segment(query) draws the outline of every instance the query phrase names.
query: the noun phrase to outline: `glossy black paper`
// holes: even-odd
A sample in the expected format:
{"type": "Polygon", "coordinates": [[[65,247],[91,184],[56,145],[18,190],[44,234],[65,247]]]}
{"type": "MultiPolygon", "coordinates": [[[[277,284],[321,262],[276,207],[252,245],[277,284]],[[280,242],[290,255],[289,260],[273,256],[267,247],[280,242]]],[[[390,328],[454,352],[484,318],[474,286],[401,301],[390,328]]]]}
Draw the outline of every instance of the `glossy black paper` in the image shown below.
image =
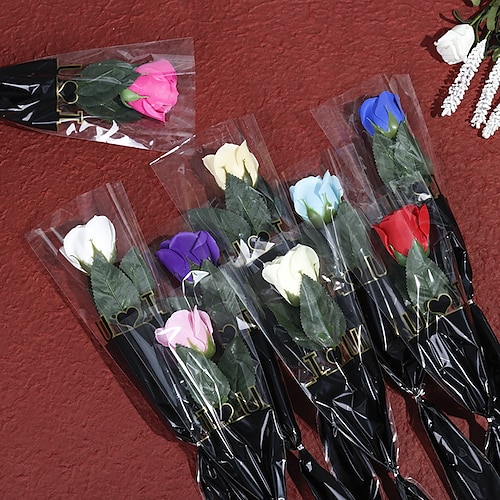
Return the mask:
{"type": "Polygon", "coordinates": [[[445,468],[454,469],[457,473],[448,477],[458,500],[490,500],[498,497],[500,489],[500,478],[491,463],[486,460],[483,454],[454,427],[449,425],[449,421],[443,418],[443,414],[428,402],[424,401],[419,405],[420,416],[423,423],[438,455],[445,468]]]}
{"type": "Polygon", "coordinates": [[[59,119],[59,114],[57,110],[57,74],[58,70],[56,58],[30,62],[8,67],[0,68],[0,117],[24,125],[47,130],[56,130],[59,119]]]}
{"type": "Polygon", "coordinates": [[[157,413],[172,426],[178,436],[184,440],[197,444],[198,460],[198,480],[207,498],[285,498],[285,480],[286,448],[273,409],[268,406],[257,410],[229,424],[221,423],[218,428],[207,429],[196,415],[196,405],[190,398],[171,351],[155,341],[154,330],[164,324],[161,315],[149,319],[148,323],[135,325],[136,313],[119,317],[126,331],[112,338],[108,344],[108,349],[134,376],[131,380],[138,383],[138,387],[145,395],[157,413]]]}
{"type": "Polygon", "coordinates": [[[329,420],[328,421],[320,412],[318,416],[320,436],[324,446],[326,455],[334,470],[335,475],[352,493],[356,499],[376,500],[380,499],[380,486],[379,482],[376,478],[373,468],[368,458],[355,446],[334,428],[329,420]]]}
{"type": "Polygon", "coordinates": [[[284,478],[285,460],[283,452],[283,443],[279,434],[273,411],[269,408],[252,414],[221,429],[215,430],[198,445],[198,457],[199,482],[205,496],[208,500],[257,499],[286,499],[286,490],[284,478]]]}

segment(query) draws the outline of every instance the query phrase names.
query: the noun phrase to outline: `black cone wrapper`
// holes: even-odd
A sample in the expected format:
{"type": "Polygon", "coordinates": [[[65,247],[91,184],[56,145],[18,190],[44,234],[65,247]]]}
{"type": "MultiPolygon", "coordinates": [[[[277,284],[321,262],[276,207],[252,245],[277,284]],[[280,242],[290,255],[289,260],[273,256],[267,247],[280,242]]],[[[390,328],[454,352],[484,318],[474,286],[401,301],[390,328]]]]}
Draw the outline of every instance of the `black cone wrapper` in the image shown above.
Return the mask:
{"type": "Polygon", "coordinates": [[[272,410],[268,408],[257,412],[212,433],[198,445],[198,468],[200,485],[206,498],[215,500],[224,499],[286,499],[286,489],[284,476],[285,462],[283,451],[283,444],[272,410]]]}
{"type": "Polygon", "coordinates": [[[492,465],[480,451],[469,441],[465,439],[455,426],[439,411],[427,401],[422,401],[419,407],[422,422],[427,429],[427,433],[436,452],[445,469],[455,474],[448,473],[448,477],[458,500],[490,500],[497,497],[500,490],[500,478],[492,465]]]}
{"type": "MultiPolygon", "coordinates": [[[[315,383],[308,388],[319,411],[349,440],[382,465],[391,469],[395,467],[395,452],[392,433],[386,404],[384,380],[374,350],[365,336],[365,345],[361,348],[362,352],[355,355],[347,362],[343,362],[339,347],[334,354],[339,361],[339,369],[334,369],[327,375],[319,377],[315,383]]],[[[352,327],[359,327],[359,318],[355,293],[336,298],[347,320],[348,330],[352,327]]],[[[359,335],[365,335],[359,331],[359,335]]]]}
{"type": "Polygon", "coordinates": [[[302,438],[300,429],[297,423],[275,354],[267,340],[259,329],[252,329],[252,340],[257,351],[271,397],[277,421],[287,448],[299,450],[299,458],[300,470],[313,494],[317,500],[343,498],[349,499],[349,491],[327,471],[321,467],[304,447],[301,442],[302,438]]]}
{"type": "Polygon", "coordinates": [[[137,313],[133,313],[128,317],[122,314],[119,320],[124,326],[128,324],[127,331],[114,337],[108,343],[110,352],[118,352],[128,368],[140,382],[139,389],[145,393],[157,412],[172,425],[177,435],[186,441],[197,444],[198,458],[198,481],[208,498],[285,498],[285,480],[286,448],[273,409],[269,407],[260,409],[232,423],[213,430],[207,436],[194,412],[193,402],[186,397],[181,388],[183,378],[170,351],[156,342],[154,330],[165,323],[162,315],[156,314],[145,323],[136,326],[137,313]]]}
{"type": "Polygon", "coordinates": [[[332,465],[334,474],[349,490],[357,499],[376,500],[380,499],[380,492],[379,483],[375,476],[373,469],[366,455],[364,454],[340,433],[333,428],[331,423],[320,413],[318,413],[320,436],[325,448],[326,455],[332,465]]]}
{"type": "Polygon", "coordinates": [[[156,342],[154,334],[154,330],[164,325],[160,318],[151,318],[150,322],[133,328],[124,333],[112,338],[107,345],[107,349],[125,372],[133,380],[152,406],[162,419],[170,424],[176,434],[183,440],[194,443],[201,435],[201,431],[198,435],[194,431],[191,420],[185,410],[183,402],[175,388],[173,373],[165,370],[161,367],[155,346],[156,342]]]}
{"type": "Polygon", "coordinates": [[[56,131],[60,115],[57,111],[57,59],[44,59],[7,67],[0,68],[0,117],[16,123],[37,128],[56,131]]]}
{"type": "Polygon", "coordinates": [[[276,416],[284,437],[288,449],[297,449],[301,444],[301,433],[297,423],[295,417],[288,394],[286,390],[280,369],[273,351],[267,340],[259,329],[252,329],[251,337],[258,354],[261,365],[266,379],[266,383],[272,399],[276,416]]]}
{"type": "Polygon", "coordinates": [[[500,345],[497,338],[480,307],[473,300],[473,274],[464,240],[453,214],[444,196],[440,195],[434,199],[441,212],[445,226],[448,232],[449,240],[454,253],[458,271],[464,292],[469,301],[469,307],[477,337],[484,350],[484,357],[487,371],[490,377],[491,414],[488,419],[487,437],[485,445],[486,454],[500,474],[500,442],[498,429],[500,425],[500,401],[498,395],[498,388],[500,388],[500,345]]]}
{"type": "Polygon", "coordinates": [[[309,486],[314,495],[317,500],[355,500],[358,498],[365,498],[368,500],[373,497],[365,497],[353,496],[343,483],[334,478],[320,466],[305,448],[299,448],[299,463],[303,474],[308,481],[309,486]],[[314,478],[314,481],[309,480],[314,478]]]}

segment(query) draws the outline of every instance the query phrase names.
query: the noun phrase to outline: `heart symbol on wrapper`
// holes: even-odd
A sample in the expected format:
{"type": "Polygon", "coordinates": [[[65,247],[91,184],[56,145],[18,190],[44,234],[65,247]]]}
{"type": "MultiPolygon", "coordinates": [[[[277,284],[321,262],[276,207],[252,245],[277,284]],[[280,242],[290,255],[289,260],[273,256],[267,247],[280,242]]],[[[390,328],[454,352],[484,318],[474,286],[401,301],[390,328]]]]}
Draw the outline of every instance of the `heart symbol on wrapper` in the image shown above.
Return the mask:
{"type": "Polygon", "coordinates": [[[77,90],[77,84],[73,81],[67,80],[63,82],[59,82],[57,92],[60,97],[68,104],[72,104],[76,103],[78,99],[77,90]]]}
{"type": "Polygon", "coordinates": [[[428,305],[428,310],[435,314],[442,315],[446,314],[452,303],[452,300],[450,296],[445,294],[440,294],[437,299],[433,299],[429,300],[428,305]]]}
{"type": "Polygon", "coordinates": [[[139,317],[139,310],[135,307],[132,306],[121,312],[116,315],[116,319],[119,324],[123,326],[131,327],[135,327],[138,321],[139,317]]]}

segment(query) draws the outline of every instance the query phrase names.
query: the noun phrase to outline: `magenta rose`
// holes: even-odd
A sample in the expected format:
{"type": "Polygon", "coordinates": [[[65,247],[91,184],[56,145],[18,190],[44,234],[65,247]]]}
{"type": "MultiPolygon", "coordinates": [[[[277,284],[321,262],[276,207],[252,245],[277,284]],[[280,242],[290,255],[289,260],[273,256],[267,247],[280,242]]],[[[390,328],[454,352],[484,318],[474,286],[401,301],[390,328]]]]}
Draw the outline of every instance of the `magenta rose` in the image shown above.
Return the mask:
{"type": "Polygon", "coordinates": [[[197,266],[201,265],[204,260],[208,260],[216,264],[220,256],[220,251],[214,238],[207,231],[199,231],[197,232],[180,232],[170,239],[164,241],[160,244],[160,248],[156,253],[157,257],[166,269],[170,272],[181,282],[190,272],[192,263],[197,266]]]}
{"type": "Polygon", "coordinates": [[[157,341],[164,346],[175,348],[179,345],[194,349],[204,354],[206,358],[211,358],[215,353],[215,344],[212,337],[213,327],[209,315],[204,311],[198,310],[195,305],[193,311],[181,310],[174,312],[167,321],[164,327],[155,330],[155,336],[157,341]]]}
{"type": "Polygon", "coordinates": [[[135,80],[136,81],[121,93],[121,98],[124,104],[134,109],[138,112],[151,118],[164,122],[166,121],[165,115],[177,102],[178,97],[177,84],[177,75],[175,70],[171,63],[163,58],[137,67],[135,71],[141,75],[135,80]]]}

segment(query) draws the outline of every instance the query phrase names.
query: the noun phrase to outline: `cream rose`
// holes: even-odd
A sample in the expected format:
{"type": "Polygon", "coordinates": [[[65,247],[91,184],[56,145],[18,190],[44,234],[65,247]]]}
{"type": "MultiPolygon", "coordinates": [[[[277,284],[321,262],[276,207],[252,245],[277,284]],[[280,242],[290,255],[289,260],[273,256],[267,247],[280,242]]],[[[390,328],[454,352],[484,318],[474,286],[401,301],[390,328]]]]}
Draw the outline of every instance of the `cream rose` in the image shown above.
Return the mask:
{"type": "Polygon", "coordinates": [[[262,273],[263,278],[275,287],[282,296],[291,304],[295,306],[299,304],[301,282],[304,274],[316,281],[318,280],[320,263],[319,258],[315,251],[311,247],[299,244],[290,250],[283,256],[278,257],[271,262],[265,264],[262,273]]]}
{"type": "Polygon", "coordinates": [[[249,150],[245,140],[241,145],[226,143],[219,148],[216,153],[205,156],[202,160],[206,168],[210,171],[218,185],[221,189],[225,190],[227,173],[244,180],[253,186],[257,182],[258,170],[259,164],[255,156],[249,150]]]}

